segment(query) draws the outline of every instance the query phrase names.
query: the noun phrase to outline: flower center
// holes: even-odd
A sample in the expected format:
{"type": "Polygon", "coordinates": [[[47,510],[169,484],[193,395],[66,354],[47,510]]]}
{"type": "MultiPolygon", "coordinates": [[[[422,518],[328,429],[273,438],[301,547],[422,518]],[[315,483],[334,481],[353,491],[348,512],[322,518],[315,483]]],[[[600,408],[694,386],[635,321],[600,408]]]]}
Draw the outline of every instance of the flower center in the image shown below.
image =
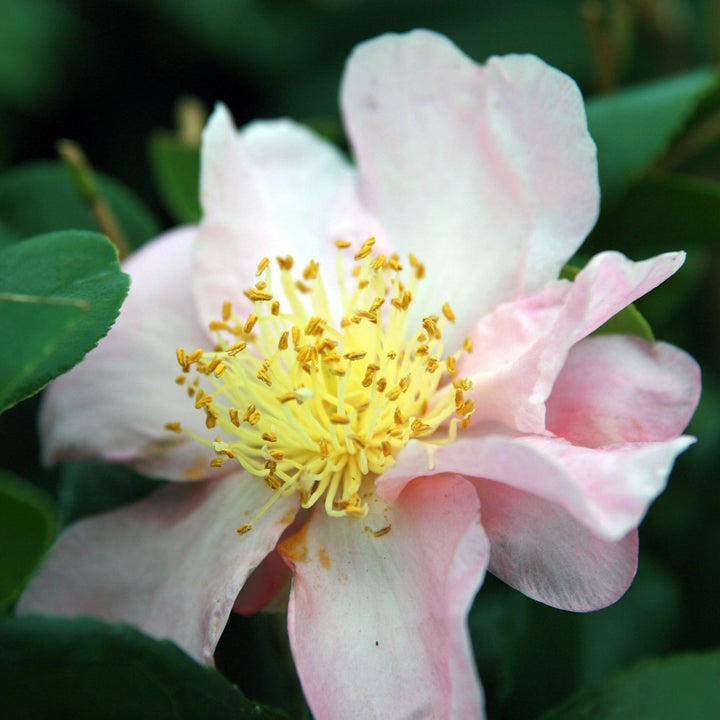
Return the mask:
{"type": "MultiPolygon", "coordinates": [[[[397,256],[372,255],[373,238],[368,239],[354,256],[353,276],[357,285],[349,292],[341,253],[351,244],[338,240],[337,274],[344,312],[338,327],[334,327],[318,263],[311,261],[296,281],[292,275],[293,257],[277,258],[287,309],[273,294],[269,259],[263,258],[257,269],[258,282],[244,293],[255,305],[247,319],[236,316],[229,301],[223,304],[221,319],[208,325],[218,341],[213,352],[176,350],[183,373],[175,381],[184,385],[187,374],[195,370],[198,376],[186,388],[209,429],[217,428],[221,433],[213,441],[188,433],[197,440],[212,447],[216,455],[210,465],[217,467],[235,460],[275,491],[267,506],[282,495],[299,492],[302,506],[307,508],[322,500],[330,516],[364,516],[368,509],[361,497],[372,488],[372,479],[392,467],[400,450],[414,437],[440,444],[453,440],[458,427],[468,427],[474,404],[463,397],[471,381],[456,376],[455,365],[460,353],[473,351],[468,337],[456,353],[442,357],[443,324],[456,320],[447,302],[441,314],[424,317],[420,328],[408,339],[407,318],[414,291],[425,270],[411,253],[409,286],[401,281],[403,270],[397,256]]],[[[168,423],[166,429],[182,432],[179,423],[168,423]]],[[[252,528],[249,523],[238,530],[241,534],[252,528]]]]}

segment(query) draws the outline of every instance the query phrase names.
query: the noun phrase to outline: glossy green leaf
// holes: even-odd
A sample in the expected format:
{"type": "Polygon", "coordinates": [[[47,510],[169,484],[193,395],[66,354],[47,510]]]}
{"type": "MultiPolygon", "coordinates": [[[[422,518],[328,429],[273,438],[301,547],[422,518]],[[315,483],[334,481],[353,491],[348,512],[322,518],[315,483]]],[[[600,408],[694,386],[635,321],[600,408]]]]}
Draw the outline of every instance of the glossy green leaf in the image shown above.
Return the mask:
{"type": "Polygon", "coordinates": [[[173,133],[159,130],[151,136],[149,142],[149,156],[157,189],[169,213],[177,223],[196,223],[202,214],[199,199],[199,184],[200,158],[199,147],[183,141],[173,133]]]}
{"type": "MultiPolygon", "coordinates": [[[[635,335],[643,338],[649,341],[654,341],[652,330],[649,324],[633,304],[630,304],[595,330],[593,334],[620,334],[635,335]]],[[[562,278],[573,280],[581,269],[567,264],[562,270],[560,276],[562,278]]]]}
{"type": "Polygon", "coordinates": [[[713,70],[702,68],[684,74],[625,89],[609,95],[588,100],[586,106],[589,129],[598,147],[599,172],[602,197],[605,204],[616,202],[633,182],[637,180],[669,147],[671,143],[692,117],[701,101],[717,84],[717,75],[713,70]]]}
{"type": "Polygon", "coordinates": [[[720,652],[716,651],[704,654],[687,654],[660,660],[646,661],[625,672],[620,673],[596,686],[576,695],[561,707],[542,716],[542,720],[636,720],[640,719],[665,720],[705,720],[720,717],[720,652]]]}
{"type": "Polygon", "coordinates": [[[17,598],[55,536],[57,525],[56,515],[50,499],[46,494],[33,485],[4,470],[0,470],[0,612],[6,610],[17,598]]]}
{"type": "MultiPolygon", "coordinates": [[[[67,229],[99,231],[98,224],[74,187],[67,169],[60,161],[41,161],[18,166],[0,174],[0,247],[27,237],[67,229]]],[[[139,246],[160,232],[160,225],[135,194],[121,183],[101,173],[96,173],[99,186],[113,212],[130,247],[139,246]]]]}
{"type": "Polygon", "coordinates": [[[0,298],[5,298],[11,311],[2,314],[3,349],[0,353],[0,369],[8,373],[0,377],[0,411],[39,391],[56,376],[68,370],[82,359],[106,333],[116,318],[129,286],[129,277],[120,271],[115,249],[106,238],[94,233],[68,231],[35,237],[0,250],[0,298]],[[23,304],[12,299],[20,295],[32,300],[23,304]],[[16,347],[18,356],[15,360],[12,354],[16,347]]]}
{"type": "Polygon", "coordinates": [[[159,720],[287,720],[286,714],[262,706],[247,699],[215,670],[198,664],[170,642],[154,640],[127,626],[109,625],[88,619],[69,620],[56,618],[24,617],[0,620],[0,696],[5,720],[26,720],[30,718],[72,718],[76,720],[126,720],[130,718],[151,718],[159,720]]]}
{"type": "Polygon", "coordinates": [[[45,383],[43,378],[33,381],[37,367],[53,353],[64,337],[68,335],[81,316],[88,311],[84,303],[77,301],[43,297],[0,293],[0,337],[4,338],[0,346],[0,411],[39,390],[45,383]]]}

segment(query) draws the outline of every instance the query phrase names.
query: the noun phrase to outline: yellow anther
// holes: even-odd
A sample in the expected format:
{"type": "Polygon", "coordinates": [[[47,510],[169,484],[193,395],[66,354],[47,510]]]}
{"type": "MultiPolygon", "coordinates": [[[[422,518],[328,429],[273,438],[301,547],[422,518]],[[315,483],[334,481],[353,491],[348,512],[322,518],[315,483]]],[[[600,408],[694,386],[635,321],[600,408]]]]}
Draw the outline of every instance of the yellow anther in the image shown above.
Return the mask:
{"type": "Polygon", "coordinates": [[[177,375],[175,379],[176,384],[181,385],[185,383],[186,379],[185,375],[177,375]]]}
{"type": "Polygon", "coordinates": [[[231,346],[227,349],[227,354],[231,356],[235,356],[236,355],[246,348],[247,345],[246,342],[241,341],[241,342],[236,343],[231,346]]]}
{"type": "Polygon", "coordinates": [[[336,240],[334,244],[337,248],[342,249],[343,249],[347,248],[351,246],[351,243],[347,241],[341,240],[336,240]]]}
{"type": "Polygon", "coordinates": [[[225,301],[222,305],[222,310],[221,314],[222,320],[227,322],[231,317],[232,313],[232,309],[231,302],[225,301]]]}
{"type": "Polygon", "coordinates": [[[346,425],[350,423],[350,419],[346,416],[339,413],[334,413],[329,419],[331,423],[339,425],[346,425]]]}
{"type": "Polygon", "coordinates": [[[177,433],[182,433],[182,428],[180,422],[169,422],[164,425],[164,429],[177,433]]]}
{"type": "Polygon", "coordinates": [[[288,255],[284,258],[278,256],[276,259],[281,270],[286,271],[290,271],[294,264],[294,260],[292,256],[288,255]]]}
{"type": "Polygon", "coordinates": [[[212,332],[220,331],[221,330],[230,331],[231,329],[227,322],[221,321],[211,321],[208,325],[209,330],[212,332]]]}
{"type": "Polygon", "coordinates": [[[311,287],[299,280],[298,279],[295,283],[295,287],[301,292],[306,294],[311,293],[312,289],[311,287]]]}
{"type": "Polygon", "coordinates": [[[367,355],[367,351],[354,351],[343,354],[343,358],[353,361],[361,359],[367,355]]]}
{"type": "Polygon", "coordinates": [[[302,273],[304,280],[309,281],[314,279],[317,277],[319,269],[319,265],[315,260],[310,260],[309,264],[305,268],[302,273]]]}
{"type": "Polygon", "coordinates": [[[473,345],[472,341],[470,337],[466,337],[463,343],[463,349],[468,353],[472,353],[473,351],[473,345]]]}
{"type": "Polygon", "coordinates": [[[257,315],[253,314],[250,314],[245,324],[244,324],[242,332],[246,335],[249,335],[252,331],[258,319],[257,315]]]}
{"type": "Polygon", "coordinates": [[[211,459],[209,464],[213,467],[222,467],[225,459],[218,457],[211,459]]]}
{"type": "Polygon", "coordinates": [[[450,323],[454,323],[456,321],[456,317],[449,304],[446,301],[442,307],[443,314],[450,323]]]}
{"type": "Polygon", "coordinates": [[[243,524],[243,525],[236,530],[239,535],[243,535],[252,530],[252,524],[243,524]]]}
{"type": "Polygon", "coordinates": [[[277,440],[277,436],[275,433],[271,432],[264,432],[261,437],[267,442],[276,442],[277,440]]]}
{"type": "Polygon", "coordinates": [[[456,362],[456,358],[453,356],[447,356],[446,361],[446,366],[447,370],[451,373],[455,371],[456,362]]]}
{"type": "Polygon", "coordinates": [[[276,300],[272,302],[271,309],[271,313],[274,317],[275,316],[279,315],[280,305],[279,301],[276,300]]]}
{"type": "Polygon", "coordinates": [[[269,264],[269,258],[265,257],[260,261],[257,267],[256,273],[256,277],[259,277],[265,271],[269,264]]]}
{"type": "Polygon", "coordinates": [[[249,288],[243,291],[243,292],[248,298],[254,302],[269,301],[273,299],[272,294],[264,291],[259,290],[255,288],[249,288]]]}
{"type": "Polygon", "coordinates": [[[284,350],[288,348],[289,344],[288,338],[289,338],[289,331],[284,331],[280,337],[278,344],[278,350],[284,350]]]}

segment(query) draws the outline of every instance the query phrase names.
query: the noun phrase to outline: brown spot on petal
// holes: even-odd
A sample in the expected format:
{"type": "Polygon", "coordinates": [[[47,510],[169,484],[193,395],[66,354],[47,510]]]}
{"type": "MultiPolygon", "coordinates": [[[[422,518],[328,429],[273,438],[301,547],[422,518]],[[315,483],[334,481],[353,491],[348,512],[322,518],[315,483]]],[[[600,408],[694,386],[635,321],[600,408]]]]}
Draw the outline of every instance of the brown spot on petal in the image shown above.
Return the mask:
{"type": "Polygon", "coordinates": [[[329,569],[330,565],[330,558],[325,549],[321,547],[318,552],[318,558],[321,564],[324,568],[329,569]]]}
{"type": "Polygon", "coordinates": [[[278,548],[285,557],[293,563],[306,562],[308,553],[306,536],[307,528],[307,523],[298,532],[279,543],[278,548]]]}

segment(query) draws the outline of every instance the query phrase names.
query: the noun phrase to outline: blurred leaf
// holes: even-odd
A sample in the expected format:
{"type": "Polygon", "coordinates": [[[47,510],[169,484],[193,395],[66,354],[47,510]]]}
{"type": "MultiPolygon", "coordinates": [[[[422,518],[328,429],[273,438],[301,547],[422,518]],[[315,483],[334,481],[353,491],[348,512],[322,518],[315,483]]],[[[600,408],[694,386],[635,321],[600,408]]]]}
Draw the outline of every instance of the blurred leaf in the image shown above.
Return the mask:
{"type": "Polygon", "coordinates": [[[286,715],[248,700],[215,670],[198,664],[170,642],[154,640],[127,626],[109,625],[85,618],[73,619],[30,617],[0,619],[0,694],[5,720],[26,720],[30,718],[72,718],[78,720],[145,718],[176,720],[287,720],[286,715]]]}
{"type": "MultiPolygon", "coordinates": [[[[60,161],[40,161],[15,167],[0,174],[0,247],[29,236],[65,229],[72,229],[98,231],[97,223],[85,204],[78,195],[73,185],[66,167],[60,161]]],[[[134,193],[116,180],[96,172],[97,181],[116,217],[123,233],[132,248],[139,246],[160,232],[159,224],[134,193]]]]}
{"type": "Polygon", "coordinates": [[[671,143],[691,119],[701,101],[718,83],[717,72],[703,67],[684,74],[625,89],[610,95],[591,99],[586,104],[588,127],[598,147],[599,172],[603,203],[610,204],[617,201],[632,183],[638,179],[669,147],[671,143]]]}
{"type": "Polygon", "coordinates": [[[70,48],[77,46],[82,28],[78,20],[78,14],[62,4],[48,0],[6,0],[0,4],[0,103],[25,111],[37,110],[60,96],[66,85],[69,66],[74,58],[70,48]]]}
{"type": "Polygon", "coordinates": [[[199,196],[200,148],[187,143],[178,138],[174,132],[158,131],[151,136],[149,142],[149,156],[157,189],[171,217],[178,223],[194,223],[199,221],[201,214],[199,196]]]}
{"type": "Polygon", "coordinates": [[[529,599],[489,575],[477,597],[469,616],[469,626],[479,672],[486,690],[489,717],[497,716],[509,720],[525,720],[555,705],[576,688],[595,681],[629,663],[669,649],[679,633],[680,595],[675,578],[647,556],[642,555],[637,576],[625,595],[612,606],[590,613],[572,613],[553,608],[529,599]]]}
{"type": "Polygon", "coordinates": [[[613,240],[615,245],[621,244],[624,250],[640,257],[668,250],[675,250],[714,245],[720,235],[720,181],[674,173],[664,173],[647,177],[632,187],[618,206],[603,213],[589,240],[597,249],[613,240]]]}
{"type": "Polygon", "coordinates": [[[64,526],[82,517],[108,511],[143,498],[162,487],[164,482],[143,477],[129,468],[103,463],[68,463],[61,466],[58,490],[58,508],[61,524],[64,526]]]}
{"type": "Polygon", "coordinates": [[[598,249],[614,244],[621,245],[626,253],[639,260],[664,251],[686,250],[688,254],[684,265],[674,276],[639,301],[642,310],[653,326],[659,327],[678,314],[696,293],[709,268],[709,250],[720,236],[720,182],[678,174],[658,174],[643,180],[633,186],[619,204],[601,215],[599,222],[587,242],[587,248],[598,249]]]}
{"type": "Polygon", "coordinates": [[[55,536],[57,525],[56,515],[49,497],[33,485],[4,470],[0,470],[0,612],[5,611],[18,596],[55,536]]]}
{"type": "MultiPolygon", "coordinates": [[[[18,313],[19,303],[14,303],[15,311],[3,315],[3,343],[7,345],[0,357],[8,357],[7,352],[16,347],[22,358],[35,367],[24,365],[21,375],[16,374],[4,381],[10,384],[3,387],[0,404],[1,411],[38,391],[54,378],[79,362],[107,332],[116,318],[129,286],[129,278],[119,268],[116,251],[106,238],[94,233],[66,231],[39,236],[11,245],[0,252],[0,295],[6,297],[14,295],[34,296],[44,300],[36,305],[27,302],[18,313]],[[56,328],[45,328],[40,320],[49,318],[46,309],[55,306],[70,308],[64,317],[66,333],[57,337],[56,328]],[[32,316],[33,309],[42,314],[24,326],[17,323],[29,312],[32,316]],[[43,355],[42,359],[26,360],[34,349],[43,355]],[[68,317],[83,307],[87,307],[87,312],[68,317]]],[[[61,311],[53,310],[56,321],[61,311]]]]}
{"type": "Polygon", "coordinates": [[[627,671],[618,674],[597,686],[579,693],[559,708],[544,715],[541,720],[635,720],[639,718],[657,720],[707,720],[720,716],[720,651],[710,653],[681,655],[661,660],[647,661],[627,671]]]}
{"type": "Polygon", "coordinates": [[[0,346],[0,412],[28,396],[40,390],[47,382],[46,377],[34,375],[36,367],[51,355],[87,309],[85,304],[77,301],[21,295],[0,294],[0,337],[4,338],[0,346]]]}
{"type": "MultiPolygon", "coordinates": [[[[630,304],[594,331],[593,334],[620,334],[635,335],[652,342],[654,341],[654,336],[651,328],[648,322],[637,309],[634,304],[630,304]]],[[[561,271],[560,277],[565,279],[574,280],[575,276],[580,272],[579,268],[569,265],[565,265],[561,271]]]]}

